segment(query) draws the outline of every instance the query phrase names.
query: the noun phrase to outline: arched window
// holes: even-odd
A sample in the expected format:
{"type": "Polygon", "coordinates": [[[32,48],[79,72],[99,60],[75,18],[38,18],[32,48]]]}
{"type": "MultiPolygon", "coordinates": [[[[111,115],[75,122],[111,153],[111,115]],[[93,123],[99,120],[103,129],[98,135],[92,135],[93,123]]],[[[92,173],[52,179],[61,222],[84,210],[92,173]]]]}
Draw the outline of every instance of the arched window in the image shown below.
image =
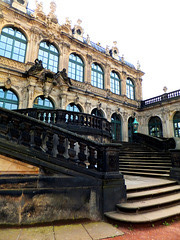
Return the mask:
{"type": "Polygon", "coordinates": [[[38,96],[34,101],[34,103],[33,108],[44,109],[54,109],[54,105],[52,101],[50,99],[46,98],[43,96],[38,96]]]}
{"type": "Polygon", "coordinates": [[[42,60],[43,66],[45,68],[50,70],[55,73],[58,72],[59,57],[59,53],[55,46],[48,42],[48,41],[44,41],[40,43],[38,58],[40,60],[42,60]]]}
{"type": "Polygon", "coordinates": [[[156,116],[157,117],[151,117],[149,121],[148,128],[149,126],[149,134],[150,136],[159,137],[163,137],[162,128],[162,123],[160,118],[156,116]]]}
{"type": "Polygon", "coordinates": [[[132,142],[133,140],[133,134],[134,130],[133,126],[134,118],[132,117],[131,116],[128,120],[128,138],[129,142],[132,142]]]}
{"type": "Polygon", "coordinates": [[[104,117],[104,115],[102,111],[96,108],[92,110],[91,115],[93,115],[99,117],[104,117]]]}
{"type": "Polygon", "coordinates": [[[134,84],[132,80],[128,78],[126,81],[126,93],[127,97],[133,100],[135,99],[135,88],[134,84]]]}
{"type": "Polygon", "coordinates": [[[174,136],[176,137],[180,137],[180,112],[179,111],[175,113],[177,114],[175,114],[173,119],[174,131],[174,136]]]}
{"type": "Polygon", "coordinates": [[[84,64],[82,60],[79,56],[75,54],[71,54],[69,57],[68,75],[71,78],[78,81],[83,82],[84,80],[84,64]]]}
{"type": "Polygon", "coordinates": [[[75,104],[76,103],[71,103],[67,106],[66,110],[69,111],[78,112],[82,112],[80,106],[75,104]]]}
{"type": "Polygon", "coordinates": [[[120,79],[117,73],[113,71],[112,71],[110,76],[111,90],[113,93],[120,95],[121,93],[121,84],[120,86],[121,82],[120,79]]]}
{"type": "Polygon", "coordinates": [[[118,116],[115,112],[111,117],[111,122],[112,136],[113,140],[120,141],[122,140],[122,136],[121,123],[121,118],[119,114],[118,116]]]}
{"type": "Polygon", "coordinates": [[[17,109],[18,109],[19,103],[18,98],[12,91],[1,88],[0,89],[0,107],[5,108],[10,110],[17,109]]]}
{"type": "Polygon", "coordinates": [[[102,69],[97,63],[93,63],[92,65],[91,74],[91,84],[96,87],[103,89],[104,87],[104,74],[102,69]]]}
{"type": "Polygon", "coordinates": [[[17,29],[12,27],[6,27],[2,29],[2,30],[0,38],[0,55],[20,62],[25,62],[26,51],[27,43],[26,37],[17,29]]]}

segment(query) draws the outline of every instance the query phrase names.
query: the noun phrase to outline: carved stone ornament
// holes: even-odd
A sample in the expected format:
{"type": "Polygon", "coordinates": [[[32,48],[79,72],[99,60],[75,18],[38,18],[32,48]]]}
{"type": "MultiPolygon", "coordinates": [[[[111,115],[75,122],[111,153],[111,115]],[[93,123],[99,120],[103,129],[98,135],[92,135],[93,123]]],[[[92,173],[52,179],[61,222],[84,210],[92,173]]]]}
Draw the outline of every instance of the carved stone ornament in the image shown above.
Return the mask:
{"type": "Polygon", "coordinates": [[[28,0],[13,0],[12,4],[12,8],[13,7],[25,13],[27,12],[27,8],[28,0]]]}
{"type": "Polygon", "coordinates": [[[12,79],[8,78],[4,85],[6,89],[10,89],[12,84],[11,81],[11,80],[12,79]]]}
{"type": "Polygon", "coordinates": [[[52,22],[54,22],[56,25],[58,22],[58,20],[56,15],[55,14],[56,8],[56,4],[53,0],[50,4],[50,10],[51,10],[49,14],[48,13],[48,18],[50,18],[52,22]]]}
{"type": "Polygon", "coordinates": [[[114,45],[110,51],[110,55],[117,60],[119,60],[119,49],[117,47],[117,41],[114,41],[113,43],[114,45]]]}
{"type": "Polygon", "coordinates": [[[77,22],[77,25],[74,26],[73,32],[73,36],[77,39],[81,41],[83,41],[83,37],[84,31],[82,27],[80,26],[82,22],[79,18],[77,22]]]}
{"type": "Polygon", "coordinates": [[[43,5],[41,1],[39,4],[37,0],[35,0],[36,6],[36,8],[34,14],[33,14],[35,18],[37,18],[43,21],[47,20],[46,19],[46,16],[44,12],[43,11],[43,5]]]}

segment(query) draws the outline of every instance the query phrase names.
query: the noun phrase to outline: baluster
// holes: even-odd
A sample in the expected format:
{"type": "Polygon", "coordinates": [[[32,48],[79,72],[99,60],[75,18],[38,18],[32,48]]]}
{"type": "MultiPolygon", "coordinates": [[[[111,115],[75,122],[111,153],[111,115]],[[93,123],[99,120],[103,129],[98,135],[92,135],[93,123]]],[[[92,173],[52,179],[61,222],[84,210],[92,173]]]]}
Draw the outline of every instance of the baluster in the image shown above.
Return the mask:
{"type": "Polygon", "coordinates": [[[49,113],[50,112],[46,111],[42,114],[43,116],[43,120],[41,120],[47,123],[49,123],[49,113]]]}
{"type": "Polygon", "coordinates": [[[90,169],[95,169],[96,162],[95,153],[95,148],[94,148],[90,146],[89,147],[89,155],[88,160],[90,165],[87,167],[90,169]]]}
{"type": "Polygon", "coordinates": [[[86,153],[85,155],[86,144],[81,142],[79,144],[79,148],[80,152],[78,154],[79,160],[79,162],[80,160],[79,165],[82,166],[86,167],[85,160],[86,162],[86,153]]]}
{"type": "Polygon", "coordinates": [[[31,138],[30,134],[30,130],[31,124],[26,122],[24,122],[20,124],[20,138],[19,142],[24,145],[26,146],[30,146],[31,138]]]}
{"type": "Polygon", "coordinates": [[[34,148],[38,150],[40,150],[42,143],[42,136],[43,128],[38,126],[36,126],[33,128],[34,132],[34,148]]]}
{"type": "Polygon", "coordinates": [[[9,134],[9,139],[14,140],[18,142],[20,134],[19,131],[19,126],[20,120],[15,118],[12,118],[8,125],[9,132],[8,136],[9,134]]]}
{"type": "Polygon", "coordinates": [[[53,139],[54,133],[50,130],[48,130],[46,131],[47,135],[47,142],[46,140],[47,152],[46,153],[50,155],[53,155],[53,139]]]}
{"type": "Polygon", "coordinates": [[[40,120],[43,121],[44,121],[44,112],[40,112],[40,120]]]}
{"type": "Polygon", "coordinates": [[[74,161],[76,155],[76,151],[74,150],[76,141],[72,139],[69,139],[69,143],[70,147],[68,150],[68,153],[71,160],[74,161]]]}
{"type": "Polygon", "coordinates": [[[105,149],[101,148],[102,149],[98,149],[97,152],[97,170],[100,171],[106,171],[106,168],[104,160],[106,159],[103,159],[104,155],[104,153],[105,149]]]}
{"type": "Polygon", "coordinates": [[[58,158],[63,157],[63,153],[64,154],[66,149],[65,148],[64,143],[65,137],[61,135],[58,135],[59,141],[57,147],[58,154],[57,155],[58,158]]]}

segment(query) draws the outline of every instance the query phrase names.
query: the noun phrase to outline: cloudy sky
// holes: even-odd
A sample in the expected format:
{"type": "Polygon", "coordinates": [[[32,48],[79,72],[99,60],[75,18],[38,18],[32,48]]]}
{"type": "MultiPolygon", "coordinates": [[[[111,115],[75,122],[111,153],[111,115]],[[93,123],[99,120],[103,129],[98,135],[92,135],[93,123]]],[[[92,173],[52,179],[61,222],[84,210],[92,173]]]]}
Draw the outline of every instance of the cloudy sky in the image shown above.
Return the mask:
{"type": "MultiPolygon", "coordinates": [[[[72,27],[76,24],[78,19],[82,19],[82,26],[85,32],[85,37],[89,34],[91,41],[96,42],[94,43],[100,42],[104,49],[108,44],[109,48],[113,46],[113,41],[117,41],[117,47],[119,48],[120,56],[124,55],[125,60],[135,65],[136,67],[138,59],[141,65],[141,69],[145,74],[143,78],[143,98],[146,99],[163,94],[163,89],[164,85],[168,88],[168,92],[180,89],[180,76],[179,72],[180,58],[180,7],[179,0],[105,0],[93,0],[89,1],[81,0],[55,0],[57,7],[56,14],[60,24],[65,23],[65,18],[68,17],[72,22],[72,27]]],[[[50,0],[43,0],[44,11],[48,14],[50,0]]],[[[34,0],[29,0],[29,8],[34,9],[34,0]]]]}

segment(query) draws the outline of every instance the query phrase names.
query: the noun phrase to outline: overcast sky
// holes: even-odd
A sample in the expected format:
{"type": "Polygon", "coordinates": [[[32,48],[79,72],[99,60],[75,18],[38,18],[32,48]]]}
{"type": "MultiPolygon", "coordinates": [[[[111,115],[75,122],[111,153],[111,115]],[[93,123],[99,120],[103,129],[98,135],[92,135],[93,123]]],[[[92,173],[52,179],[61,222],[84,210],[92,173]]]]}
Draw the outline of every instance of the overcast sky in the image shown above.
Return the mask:
{"type": "MultiPolygon", "coordinates": [[[[120,56],[124,55],[125,60],[135,65],[135,68],[139,59],[141,69],[145,74],[143,77],[143,98],[146,99],[163,94],[163,89],[164,85],[168,88],[168,92],[180,89],[180,76],[179,72],[180,58],[180,0],[109,0],[92,0],[88,1],[84,0],[56,0],[57,8],[56,13],[60,25],[64,23],[67,16],[72,22],[72,27],[76,24],[78,19],[82,20],[82,26],[85,32],[85,37],[89,34],[91,41],[96,42],[94,43],[100,42],[102,47],[106,47],[107,44],[110,48],[113,46],[113,41],[117,41],[117,47],[119,48],[120,56]]],[[[44,11],[48,14],[50,0],[43,0],[44,11]]],[[[34,0],[29,0],[29,8],[34,9],[34,0]]]]}

